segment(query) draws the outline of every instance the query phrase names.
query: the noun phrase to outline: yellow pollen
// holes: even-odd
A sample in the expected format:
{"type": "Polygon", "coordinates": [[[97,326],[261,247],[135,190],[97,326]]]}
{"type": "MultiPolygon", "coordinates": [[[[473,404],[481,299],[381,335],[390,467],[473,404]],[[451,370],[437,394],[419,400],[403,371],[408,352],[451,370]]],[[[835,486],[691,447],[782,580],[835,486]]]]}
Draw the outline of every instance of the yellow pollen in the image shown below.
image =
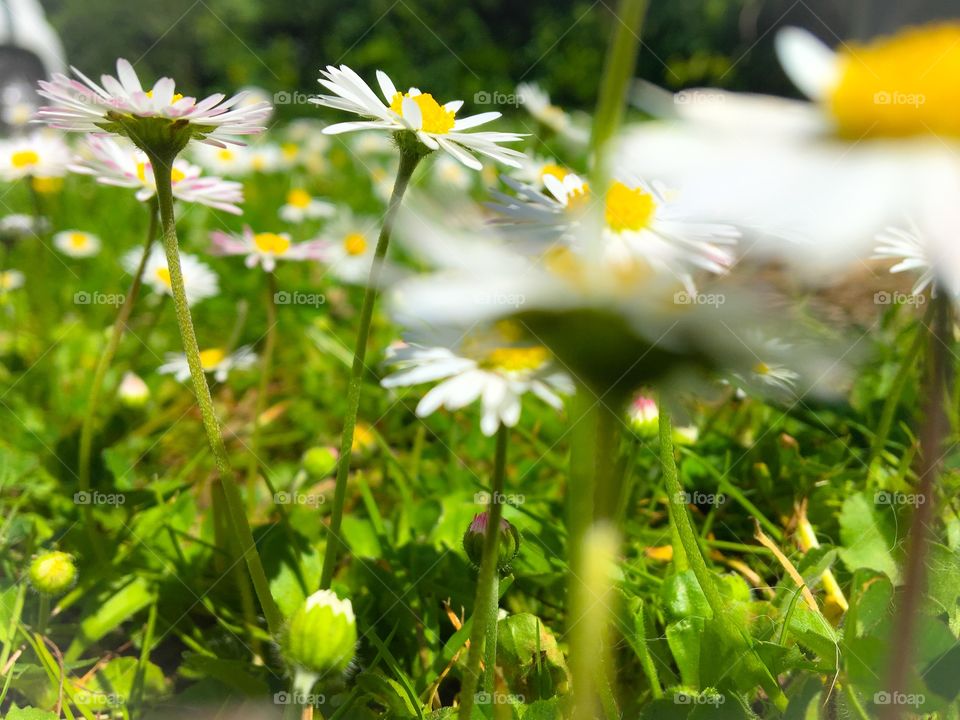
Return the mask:
{"type": "Polygon", "coordinates": [[[559,165],[553,163],[549,163],[542,166],[540,173],[541,179],[549,175],[554,177],[558,180],[562,181],[569,173],[567,169],[559,165]]]}
{"type": "Polygon", "coordinates": [[[481,363],[482,367],[510,372],[532,371],[540,368],[549,360],[549,352],[543,346],[534,346],[532,347],[498,348],[490,351],[481,363]]]}
{"type": "Polygon", "coordinates": [[[638,231],[648,226],[653,218],[656,208],[656,204],[652,195],[641,188],[631,188],[616,180],[608,190],[605,205],[605,219],[608,226],[616,232],[628,231],[638,231]]]}
{"type": "Polygon", "coordinates": [[[576,210],[582,207],[590,196],[590,188],[588,183],[584,182],[581,186],[572,189],[568,191],[566,207],[569,210],[576,210]]]}
{"type": "Polygon", "coordinates": [[[365,236],[360,233],[355,232],[347,235],[344,240],[343,244],[344,248],[348,255],[355,256],[363,255],[367,248],[367,242],[365,236]]]}
{"type": "Polygon", "coordinates": [[[228,162],[234,159],[235,153],[229,149],[223,148],[218,151],[217,154],[218,158],[223,161],[228,162]]]}
{"type": "Polygon", "coordinates": [[[57,177],[33,177],[31,180],[31,185],[36,192],[43,194],[50,194],[58,192],[63,188],[63,178],[57,177]]]}
{"type": "Polygon", "coordinates": [[[69,242],[71,246],[76,249],[84,249],[88,244],[88,237],[85,233],[79,232],[74,232],[69,234],[69,242]]]}
{"type": "Polygon", "coordinates": [[[838,52],[839,80],[827,99],[827,106],[837,122],[838,130],[844,137],[859,139],[865,136],[903,136],[929,134],[960,136],[960,82],[960,22],[933,24],[907,29],[893,36],[882,38],[865,45],[844,44],[838,52]]]}
{"type": "Polygon", "coordinates": [[[217,348],[212,348],[200,352],[199,355],[200,363],[203,370],[208,371],[214,369],[224,361],[226,355],[223,349],[217,348]]]}
{"type": "Polygon", "coordinates": [[[753,369],[754,372],[759,375],[768,375],[771,370],[769,366],[765,363],[761,361],[756,364],[753,369]]]}
{"type": "Polygon", "coordinates": [[[390,109],[402,116],[402,102],[405,97],[412,99],[419,107],[422,117],[422,130],[429,133],[446,134],[453,128],[455,120],[455,112],[444,109],[428,92],[413,96],[397,92],[391,102],[390,109]]]}
{"type": "MultiPolygon", "coordinates": [[[[170,104],[176,103],[184,97],[181,93],[174,93],[171,99],[170,104]]],[[[148,97],[153,98],[153,91],[151,90],[145,93],[148,97]]]]}
{"type": "Polygon", "coordinates": [[[295,188],[290,191],[287,196],[287,203],[295,208],[306,209],[310,205],[312,198],[310,194],[301,188],[295,188]]]}
{"type": "Polygon", "coordinates": [[[22,150],[14,152],[11,156],[11,163],[15,168],[20,169],[31,167],[38,164],[40,159],[38,153],[33,150],[22,150]]]}
{"type": "Polygon", "coordinates": [[[268,232],[254,234],[253,240],[257,249],[262,252],[274,255],[283,255],[289,250],[291,243],[289,239],[279,234],[268,232]]]}

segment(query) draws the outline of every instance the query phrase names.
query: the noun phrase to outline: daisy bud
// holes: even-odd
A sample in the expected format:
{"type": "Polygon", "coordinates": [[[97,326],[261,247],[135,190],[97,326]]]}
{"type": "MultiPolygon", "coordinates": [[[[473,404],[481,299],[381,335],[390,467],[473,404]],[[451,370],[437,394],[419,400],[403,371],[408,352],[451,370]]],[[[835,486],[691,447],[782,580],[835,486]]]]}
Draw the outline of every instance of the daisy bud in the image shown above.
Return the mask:
{"type": "Polygon", "coordinates": [[[339,454],[336,448],[332,447],[327,447],[315,446],[306,450],[302,458],[302,463],[303,467],[309,475],[319,478],[327,477],[333,473],[338,463],[339,454]]]}
{"type": "Polygon", "coordinates": [[[308,676],[321,676],[332,672],[341,674],[353,659],[358,638],[355,618],[351,603],[348,599],[340,599],[332,590],[320,590],[309,597],[293,615],[285,630],[281,645],[284,658],[294,669],[296,673],[308,676]]]}
{"type": "MultiPolygon", "coordinates": [[[[500,523],[500,537],[498,545],[498,552],[497,569],[502,574],[509,574],[511,564],[518,554],[520,547],[520,536],[517,528],[505,519],[501,518],[500,523]]],[[[475,567],[479,568],[482,560],[484,540],[488,525],[488,512],[481,512],[474,517],[463,538],[463,547],[468,557],[475,567]]]]}
{"type": "Polygon", "coordinates": [[[54,596],[62,594],[76,581],[77,571],[73,558],[67,553],[59,551],[49,551],[36,556],[31,563],[28,572],[29,580],[34,589],[43,594],[54,596]]]}
{"type": "Polygon", "coordinates": [[[145,382],[136,374],[132,372],[126,372],[121,381],[118,391],[118,397],[122,404],[130,408],[139,408],[144,406],[149,397],[150,393],[149,389],[145,382]]]}
{"type": "Polygon", "coordinates": [[[638,436],[645,438],[652,438],[657,435],[659,426],[659,409],[654,399],[640,393],[632,401],[628,409],[628,415],[631,426],[638,436]]]}
{"type": "Polygon", "coordinates": [[[691,425],[689,426],[681,426],[673,428],[673,441],[675,445],[682,446],[690,446],[696,444],[699,436],[699,429],[695,426],[691,425]]]}

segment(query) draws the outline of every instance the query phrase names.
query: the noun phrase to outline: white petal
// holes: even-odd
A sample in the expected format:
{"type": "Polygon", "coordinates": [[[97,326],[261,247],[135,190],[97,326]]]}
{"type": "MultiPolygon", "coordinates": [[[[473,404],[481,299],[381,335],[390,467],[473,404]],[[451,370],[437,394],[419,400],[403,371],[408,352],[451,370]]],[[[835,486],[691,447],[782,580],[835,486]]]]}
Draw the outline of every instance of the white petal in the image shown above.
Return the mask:
{"type": "Polygon", "coordinates": [[[422,129],[422,114],[419,107],[415,101],[409,97],[404,97],[402,103],[402,113],[404,121],[413,129],[418,130],[422,129]]]}
{"type": "Polygon", "coordinates": [[[376,70],[376,75],[379,85],[388,106],[393,102],[393,98],[398,93],[392,81],[386,73],[380,70],[376,70]]]}
{"type": "Polygon", "coordinates": [[[807,30],[791,27],[787,27],[778,32],[775,39],[776,53],[785,72],[796,87],[812,100],[823,101],[839,80],[840,71],[836,53],[807,30]]]}

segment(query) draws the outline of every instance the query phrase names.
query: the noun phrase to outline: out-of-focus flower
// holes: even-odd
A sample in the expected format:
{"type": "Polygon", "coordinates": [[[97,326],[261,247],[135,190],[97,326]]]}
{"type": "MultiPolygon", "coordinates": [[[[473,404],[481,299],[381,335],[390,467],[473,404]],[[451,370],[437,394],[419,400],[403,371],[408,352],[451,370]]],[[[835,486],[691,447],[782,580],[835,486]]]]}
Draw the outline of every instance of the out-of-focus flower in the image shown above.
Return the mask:
{"type": "Polygon", "coordinates": [[[243,92],[228,99],[222,94],[214,94],[200,101],[175,92],[175,82],[169,78],[160,78],[149,91],[145,91],[131,64],[126,59],[117,59],[117,77],[102,75],[100,86],[73,67],[72,72],[81,80],[79,82],[56,72],[50,81],[40,81],[40,94],[52,103],[38,110],[36,117],[51,126],[70,131],[97,133],[110,132],[127,136],[136,143],[151,142],[153,133],[188,132],[189,138],[215,145],[237,141],[236,136],[260,133],[272,110],[268,102],[242,106],[245,96],[243,92]],[[156,121],[148,125],[143,120],[156,121]]]}
{"type": "Polygon", "coordinates": [[[0,271],[0,294],[20,288],[24,285],[25,277],[23,273],[14,269],[9,269],[0,271]]]}
{"type": "Polygon", "coordinates": [[[551,103],[549,94],[538,85],[534,83],[521,83],[517,88],[517,95],[520,102],[531,115],[539,123],[560,135],[580,144],[588,142],[589,133],[586,127],[575,124],[569,114],[557,106],[551,103]]]}
{"type": "Polygon", "coordinates": [[[246,146],[217,147],[200,143],[193,150],[192,157],[204,168],[219,175],[234,177],[241,177],[247,175],[251,172],[250,149],[246,146]]]}
{"type": "Polygon", "coordinates": [[[49,230],[49,223],[46,218],[17,213],[4,216],[0,221],[0,238],[17,240],[29,235],[38,235],[49,230]]]}
{"type": "Polygon", "coordinates": [[[476,153],[517,168],[522,154],[515,150],[500,147],[500,143],[517,141],[522,137],[514,133],[494,132],[465,132],[500,117],[500,112],[487,112],[461,119],[455,118],[462,105],[463,101],[454,101],[441,105],[428,93],[422,93],[418,88],[411,88],[405,93],[398,92],[391,79],[382,71],[377,70],[377,78],[384,100],[380,99],[360,76],[343,64],[339,68],[327,66],[318,81],[333,94],[310,98],[313,103],[357,114],[370,120],[340,123],[327,127],[323,132],[331,134],[369,129],[381,129],[393,132],[410,131],[429,150],[442,149],[468,167],[479,171],[483,166],[470,152],[476,153]]]}
{"type": "Polygon", "coordinates": [[[213,252],[220,255],[246,255],[245,264],[249,269],[261,265],[265,272],[274,272],[277,260],[301,261],[311,259],[320,259],[321,250],[316,242],[293,243],[287,233],[262,232],[256,233],[246,225],[239,236],[219,231],[212,232],[213,252]]]}
{"type": "MultiPolygon", "coordinates": [[[[890,268],[890,273],[916,272],[918,276],[913,286],[912,293],[919,296],[935,279],[935,271],[928,256],[928,251],[920,237],[919,232],[915,227],[909,230],[893,227],[889,227],[877,236],[877,245],[875,249],[874,259],[894,259],[899,261],[890,268]]],[[[955,298],[960,294],[956,288],[950,288],[955,298]]]]}
{"type": "Polygon", "coordinates": [[[659,409],[655,400],[642,392],[635,396],[628,406],[627,412],[631,427],[640,437],[651,438],[656,436],[659,426],[659,409]]]}
{"type": "Polygon", "coordinates": [[[247,159],[251,171],[258,173],[272,173],[281,170],[285,165],[285,159],[278,145],[272,143],[262,142],[251,146],[247,150],[247,159]]]}
{"type": "Polygon", "coordinates": [[[554,159],[537,156],[526,155],[525,160],[521,162],[521,168],[510,175],[511,179],[519,181],[538,190],[545,189],[544,178],[548,176],[552,176],[561,181],[572,172],[554,159]]]}
{"type": "Polygon", "coordinates": [[[353,441],[351,447],[351,452],[356,455],[364,455],[375,449],[377,443],[374,431],[370,425],[359,420],[355,428],[353,441]]]}
{"type": "MultiPolygon", "coordinates": [[[[219,284],[217,275],[194,255],[181,252],[180,260],[187,301],[191,305],[218,294],[219,284]]],[[[155,247],[151,250],[144,268],[143,282],[159,294],[172,295],[170,274],[165,254],[162,249],[155,247]]],[[[123,256],[122,265],[126,271],[133,274],[138,267],[142,256],[142,250],[134,249],[123,256]]]]}
{"type": "Polygon", "coordinates": [[[287,222],[297,224],[309,219],[316,219],[330,217],[335,214],[336,206],[332,203],[315,198],[303,188],[295,187],[288,192],[285,204],[279,208],[279,217],[287,222]]]}
{"type": "Polygon", "coordinates": [[[43,130],[39,130],[25,136],[21,136],[0,142],[0,177],[8,181],[12,181],[27,177],[38,180],[64,177],[70,158],[70,150],[61,134],[43,130]]]}
{"type": "MultiPolygon", "coordinates": [[[[231,371],[248,369],[256,364],[257,356],[252,350],[251,346],[243,346],[229,354],[222,348],[212,348],[204,350],[199,353],[202,370],[206,373],[212,373],[217,382],[225,382],[231,371]]],[[[175,353],[167,353],[165,363],[158,368],[158,372],[162,374],[172,374],[179,382],[186,382],[191,377],[186,355],[175,353]]]]}
{"type": "Polygon", "coordinates": [[[395,144],[389,136],[379,132],[360,131],[356,134],[349,146],[353,153],[362,158],[378,156],[383,157],[389,156],[395,152],[395,144]]]}
{"type": "Polygon", "coordinates": [[[444,155],[437,158],[432,167],[433,180],[442,188],[452,188],[462,191],[469,190],[473,185],[476,176],[466,172],[463,165],[451,157],[444,155]]]}
{"type": "MultiPolygon", "coordinates": [[[[147,201],[156,194],[156,185],[152,167],[146,155],[131,143],[121,138],[115,139],[108,136],[87,136],[86,141],[87,153],[76,159],[70,167],[72,171],[93,176],[102,184],[137,189],[136,198],[141,201],[147,201]]],[[[199,167],[179,158],[174,161],[171,176],[174,197],[185,202],[202,204],[232,214],[242,214],[239,204],[243,202],[243,189],[242,184],[212,176],[203,176],[199,167]]]]}
{"type": "Polygon", "coordinates": [[[126,371],[117,390],[119,400],[127,407],[136,408],[142,407],[148,399],[150,394],[149,388],[142,378],[135,373],[126,371]]]}
{"type": "Polygon", "coordinates": [[[19,128],[28,124],[33,118],[37,109],[36,105],[30,102],[21,100],[10,104],[4,104],[2,111],[2,121],[7,125],[13,128],[19,128]]]}
{"type": "MultiPolygon", "coordinates": [[[[330,272],[342,281],[353,284],[365,284],[368,280],[371,266],[374,260],[379,224],[376,219],[354,216],[346,210],[339,212],[335,220],[330,223],[312,243],[316,251],[316,259],[328,266],[330,272]]],[[[385,260],[382,268],[381,281],[389,285],[401,276],[402,272],[400,267],[385,260]]]]}
{"type": "Polygon", "coordinates": [[[99,252],[101,245],[99,237],[87,232],[76,230],[67,230],[56,233],[53,237],[53,243],[60,251],[69,256],[79,258],[94,256],[99,252]]]}
{"type": "Polygon", "coordinates": [[[563,402],[559,394],[572,392],[572,383],[554,364],[550,353],[545,347],[522,342],[522,334],[502,323],[465,334],[454,329],[430,336],[425,333],[410,333],[410,341],[389,347],[386,362],[396,370],[380,382],[384,387],[391,388],[437,382],[423,397],[417,407],[417,416],[426,417],[442,406],[452,411],[460,409],[479,399],[482,405],[481,430],[487,436],[493,435],[501,424],[511,428],[519,421],[522,395],[531,393],[556,409],[562,409],[563,402]]]}

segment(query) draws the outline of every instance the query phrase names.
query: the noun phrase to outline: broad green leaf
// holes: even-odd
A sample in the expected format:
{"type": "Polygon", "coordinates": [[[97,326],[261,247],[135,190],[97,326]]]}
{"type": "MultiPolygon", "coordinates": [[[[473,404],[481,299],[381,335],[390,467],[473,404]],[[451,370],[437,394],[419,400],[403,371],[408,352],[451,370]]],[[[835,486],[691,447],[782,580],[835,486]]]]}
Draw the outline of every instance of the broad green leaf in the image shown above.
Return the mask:
{"type": "Polygon", "coordinates": [[[888,505],[878,505],[864,493],[858,493],[848,497],[843,504],[839,520],[843,547],[839,551],[841,557],[851,572],[861,568],[868,568],[882,572],[892,579],[895,585],[899,583],[900,575],[899,565],[893,551],[897,544],[896,527],[893,507],[888,505]]]}

